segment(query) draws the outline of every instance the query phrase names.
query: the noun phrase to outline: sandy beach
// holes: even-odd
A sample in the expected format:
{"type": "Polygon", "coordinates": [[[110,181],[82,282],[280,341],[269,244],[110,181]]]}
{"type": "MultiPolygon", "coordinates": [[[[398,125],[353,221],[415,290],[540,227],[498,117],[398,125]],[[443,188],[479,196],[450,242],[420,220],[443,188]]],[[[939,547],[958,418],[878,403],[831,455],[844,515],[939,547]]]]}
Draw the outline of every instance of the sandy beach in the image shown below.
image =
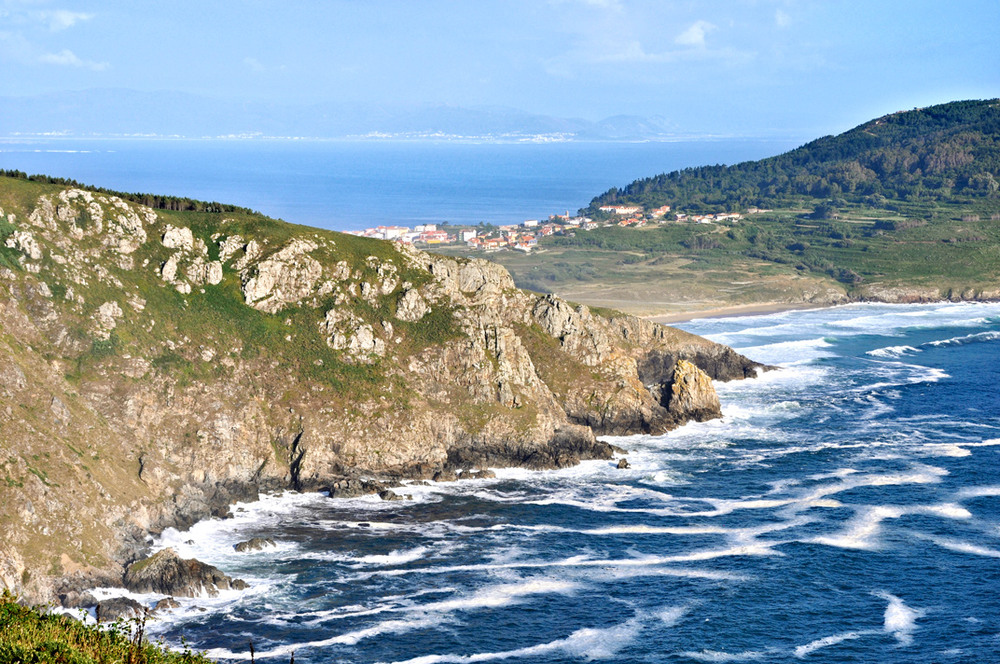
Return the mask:
{"type": "Polygon", "coordinates": [[[719,318],[769,314],[787,311],[821,308],[833,306],[828,304],[793,303],[781,302],[762,303],[683,311],[647,316],[643,316],[648,320],[663,324],[670,324],[705,318],[719,318]]]}

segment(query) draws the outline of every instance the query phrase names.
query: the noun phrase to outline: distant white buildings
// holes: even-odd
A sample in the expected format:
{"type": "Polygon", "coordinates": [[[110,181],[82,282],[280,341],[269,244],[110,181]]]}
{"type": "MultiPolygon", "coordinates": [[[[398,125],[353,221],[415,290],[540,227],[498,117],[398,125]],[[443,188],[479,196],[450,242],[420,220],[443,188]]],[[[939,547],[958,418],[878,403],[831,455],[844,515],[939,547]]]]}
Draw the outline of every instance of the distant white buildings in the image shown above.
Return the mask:
{"type": "Polygon", "coordinates": [[[630,215],[639,213],[643,210],[641,206],[629,205],[615,205],[611,206],[601,206],[599,210],[607,213],[619,215],[630,215]]]}

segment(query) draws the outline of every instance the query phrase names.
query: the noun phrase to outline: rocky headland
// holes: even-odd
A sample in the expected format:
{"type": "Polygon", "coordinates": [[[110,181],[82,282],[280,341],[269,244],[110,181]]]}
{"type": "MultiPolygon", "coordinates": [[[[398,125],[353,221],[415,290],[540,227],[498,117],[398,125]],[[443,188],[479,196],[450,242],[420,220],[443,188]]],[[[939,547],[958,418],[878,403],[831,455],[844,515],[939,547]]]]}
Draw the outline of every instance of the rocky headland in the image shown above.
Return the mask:
{"type": "Polygon", "coordinates": [[[170,212],[144,207],[109,194],[0,178],[0,504],[0,583],[30,601],[80,602],[89,586],[112,585],[175,594],[239,587],[239,581],[165,551],[147,559],[149,535],[227,513],[229,504],[275,490],[328,490],[334,497],[378,493],[386,500],[403,497],[391,489],[403,478],[434,480],[489,476],[488,467],[556,468],[616,454],[598,435],[664,432],[686,422],[721,416],[712,381],[752,377],[760,366],[728,348],[684,332],[614,312],[600,311],[517,289],[505,269],[483,260],[452,260],[402,246],[287,224],[248,213],[170,212]]]}

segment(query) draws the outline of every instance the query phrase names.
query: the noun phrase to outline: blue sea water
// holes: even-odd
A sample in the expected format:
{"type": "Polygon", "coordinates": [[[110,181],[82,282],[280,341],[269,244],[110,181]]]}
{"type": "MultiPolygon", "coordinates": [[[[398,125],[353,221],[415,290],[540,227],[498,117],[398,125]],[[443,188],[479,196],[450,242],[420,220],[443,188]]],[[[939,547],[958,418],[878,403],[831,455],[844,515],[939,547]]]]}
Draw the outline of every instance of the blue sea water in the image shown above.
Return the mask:
{"type": "Polygon", "coordinates": [[[512,144],[431,142],[214,140],[153,140],[13,139],[0,139],[0,168],[67,178],[119,191],[164,194],[241,205],[290,222],[337,230],[353,230],[381,224],[409,225],[447,222],[455,224],[517,223],[587,206],[592,198],[614,186],[622,187],[635,179],[690,166],[737,162],[775,155],[797,146],[800,141],[765,139],[631,143],[590,143],[512,144]]]}
{"type": "Polygon", "coordinates": [[[249,660],[252,640],[258,661],[317,663],[611,662],[1000,662],[1000,309],[1000,304],[862,305],[691,322],[682,327],[735,347],[755,359],[780,367],[755,379],[717,385],[725,417],[663,434],[612,439],[630,451],[628,471],[601,460],[550,473],[499,469],[497,479],[405,487],[413,500],[385,503],[374,497],[335,501],[318,494],[285,494],[238,506],[235,519],[204,521],[185,532],[168,531],[157,541],[249,581],[251,589],[213,599],[182,600],[182,608],[151,628],[175,646],[182,640],[225,661],[249,660]],[[253,536],[273,536],[278,548],[236,555],[232,545],[253,536]]]}

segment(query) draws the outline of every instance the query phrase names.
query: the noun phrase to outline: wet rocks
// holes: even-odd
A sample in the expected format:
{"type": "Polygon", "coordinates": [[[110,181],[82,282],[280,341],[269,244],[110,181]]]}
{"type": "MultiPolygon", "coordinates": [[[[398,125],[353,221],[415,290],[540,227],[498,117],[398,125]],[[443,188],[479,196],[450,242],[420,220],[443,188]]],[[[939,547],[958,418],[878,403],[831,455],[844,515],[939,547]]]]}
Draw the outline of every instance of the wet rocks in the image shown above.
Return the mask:
{"type": "Polygon", "coordinates": [[[346,478],[333,483],[329,488],[329,498],[354,498],[366,495],[376,494],[387,489],[385,485],[378,481],[355,478],[346,478]]]}
{"type": "Polygon", "coordinates": [[[160,600],[153,606],[153,611],[156,612],[180,608],[180,603],[176,601],[173,597],[168,597],[160,600]]]}
{"type": "Polygon", "coordinates": [[[143,616],[147,610],[138,602],[132,599],[125,597],[117,597],[98,602],[95,610],[96,618],[99,623],[110,622],[121,619],[126,620],[143,616]]]}
{"type": "Polygon", "coordinates": [[[625,458],[621,458],[618,462],[616,466],[617,469],[628,469],[631,467],[629,461],[625,458]]]}
{"type": "Polygon", "coordinates": [[[207,596],[214,597],[218,595],[219,590],[241,590],[248,587],[244,581],[227,576],[217,568],[193,559],[182,559],[169,547],[144,560],[131,564],[124,575],[124,585],[130,591],[140,593],[157,593],[185,597],[207,596]]]}
{"type": "Polygon", "coordinates": [[[234,550],[240,553],[256,551],[262,550],[266,548],[271,548],[276,547],[275,539],[269,538],[254,537],[249,540],[234,545],[234,550]]]}

